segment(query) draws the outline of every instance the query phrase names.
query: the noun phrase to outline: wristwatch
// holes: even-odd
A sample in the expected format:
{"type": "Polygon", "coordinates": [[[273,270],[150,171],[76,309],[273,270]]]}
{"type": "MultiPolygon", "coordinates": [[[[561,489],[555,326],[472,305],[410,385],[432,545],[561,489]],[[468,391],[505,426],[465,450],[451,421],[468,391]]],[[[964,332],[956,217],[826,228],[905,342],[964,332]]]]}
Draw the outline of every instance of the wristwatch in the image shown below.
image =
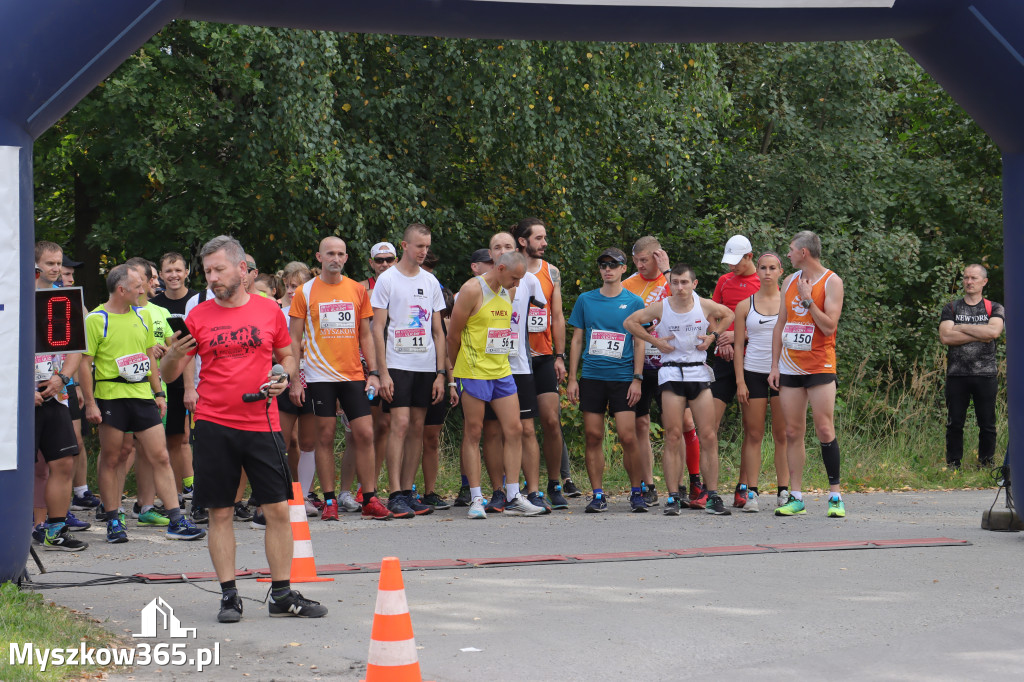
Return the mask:
{"type": "Polygon", "coordinates": [[[156,398],[166,398],[166,396],[165,392],[161,391],[156,391],[158,392],[153,393],[153,397],[156,398]]]}
{"type": "Polygon", "coordinates": [[[569,357],[567,352],[563,352],[559,354],[556,354],[556,357],[558,357],[564,360],[564,361],[568,361],[569,357]]]}
{"type": "Polygon", "coordinates": [[[72,381],[71,377],[63,374],[58,371],[54,373],[63,381],[64,386],[68,386],[72,381]]]}
{"type": "Polygon", "coordinates": [[[438,369],[434,372],[438,375],[445,375],[447,371],[444,369],[438,369]]]}
{"type": "Polygon", "coordinates": [[[379,378],[380,374],[378,370],[372,370],[368,372],[368,376],[374,376],[379,378]]]}
{"type": "Polygon", "coordinates": [[[715,331],[710,332],[710,334],[715,338],[715,342],[717,346],[719,339],[719,333],[715,331]]]}
{"type": "Polygon", "coordinates": [[[805,308],[809,309],[813,303],[814,302],[810,299],[805,299],[801,300],[801,305],[805,308]]]}
{"type": "Polygon", "coordinates": [[[633,379],[637,381],[643,381],[644,377],[642,374],[633,374],[633,379]]]}

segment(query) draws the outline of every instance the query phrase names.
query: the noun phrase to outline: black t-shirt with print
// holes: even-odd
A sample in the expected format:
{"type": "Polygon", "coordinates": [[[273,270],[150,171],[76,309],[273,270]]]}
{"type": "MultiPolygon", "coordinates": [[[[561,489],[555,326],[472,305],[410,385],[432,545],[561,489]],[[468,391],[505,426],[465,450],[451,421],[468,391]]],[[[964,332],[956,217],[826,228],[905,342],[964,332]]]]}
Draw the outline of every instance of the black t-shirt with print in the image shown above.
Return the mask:
{"type": "MultiPolygon", "coordinates": [[[[947,353],[948,366],[946,375],[955,376],[997,376],[998,372],[996,356],[996,341],[978,341],[960,345],[948,346],[947,353]]],[[[942,310],[941,321],[953,321],[955,325],[971,324],[986,325],[991,318],[1000,318],[1005,321],[1004,307],[999,303],[991,302],[991,314],[987,312],[984,298],[975,305],[969,305],[961,298],[947,304],[942,310]]]]}

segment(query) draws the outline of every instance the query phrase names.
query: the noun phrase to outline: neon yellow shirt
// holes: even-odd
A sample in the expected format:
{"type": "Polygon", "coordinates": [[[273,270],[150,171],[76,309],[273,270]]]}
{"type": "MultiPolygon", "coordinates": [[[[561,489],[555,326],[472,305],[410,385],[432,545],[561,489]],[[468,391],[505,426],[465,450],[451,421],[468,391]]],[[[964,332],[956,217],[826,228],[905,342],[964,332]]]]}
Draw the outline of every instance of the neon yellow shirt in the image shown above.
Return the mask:
{"type": "Polygon", "coordinates": [[[482,276],[477,276],[483,295],[483,302],[479,310],[469,317],[461,335],[461,347],[454,368],[454,376],[459,378],[489,380],[498,379],[512,375],[508,355],[515,347],[511,327],[512,304],[508,292],[502,287],[497,293],[491,289],[482,276]]]}
{"type": "Polygon", "coordinates": [[[94,358],[95,370],[95,387],[94,394],[97,399],[110,399],[133,398],[152,400],[153,396],[151,385],[147,379],[151,372],[150,361],[145,351],[157,343],[154,333],[154,325],[148,309],[132,307],[128,313],[119,314],[107,312],[101,304],[86,317],[86,332],[87,348],[85,354],[94,358]]]}

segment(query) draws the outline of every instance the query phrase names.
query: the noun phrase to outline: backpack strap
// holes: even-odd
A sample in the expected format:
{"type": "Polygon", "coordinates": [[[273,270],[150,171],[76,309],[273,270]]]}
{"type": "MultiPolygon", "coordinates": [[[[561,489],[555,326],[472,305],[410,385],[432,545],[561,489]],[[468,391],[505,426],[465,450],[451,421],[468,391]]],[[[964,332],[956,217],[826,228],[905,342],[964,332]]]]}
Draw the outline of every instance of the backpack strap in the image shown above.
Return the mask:
{"type": "Polygon", "coordinates": [[[992,310],[992,302],[988,299],[983,299],[985,307],[986,313],[991,318],[992,310]]]}

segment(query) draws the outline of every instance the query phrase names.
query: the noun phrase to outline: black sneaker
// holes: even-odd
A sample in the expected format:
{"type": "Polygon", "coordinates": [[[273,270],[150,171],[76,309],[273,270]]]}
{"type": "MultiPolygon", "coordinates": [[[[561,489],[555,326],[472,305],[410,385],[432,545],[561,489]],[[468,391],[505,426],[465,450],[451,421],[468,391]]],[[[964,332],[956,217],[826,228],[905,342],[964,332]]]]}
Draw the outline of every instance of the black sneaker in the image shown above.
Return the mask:
{"type": "Polygon", "coordinates": [[[417,516],[422,515],[428,515],[434,513],[434,507],[420,502],[415,492],[412,492],[404,496],[405,501],[408,506],[417,516]]]}
{"type": "Polygon", "coordinates": [[[237,593],[231,596],[222,596],[218,618],[218,622],[223,623],[234,623],[239,622],[242,616],[243,605],[241,600],[237,593]]]}
{"type": "Polygon", "coordinates": [[[503,512],[507,502],[505,492],[500,489],[493,491],[492,496],[485,508],[485,513],[499,513],[503,512]]]}
{"type": "Polygon", "coordinates": [[[552,509],[568,509],[568,504],[562,492],[562,486],[555,481],[549,481],[547,489],[547,497],[551,505],[552,509]]]}
{"type": "Polygon", "coordinates": [[[562,490],[565,496],[571,498],[576,498],[581,496],[582,492],[574,483],[571,478],[566,478],[562,485],[562,490]]]}
{"type": "Polygon", "coordinates": [[[437,509],[442,510],[449,509],[451,506],[445,499],[441,497],[435,492],[430,492],[422,498],[422,503],[437,509]]]}
{"type": "Polygon", "coordinates": [[[676,499],[678,500],[680,508],[683,509],[689,508],[690,504],[690,498],[687,489],[685,485],[680,485],[680,491],[676,495],[676,499]]]}
{"type": "Polygon", "coordinates": [[[414,518],[416,514],[413,509],[409,507],[407,499],[399,493],[390,495],[386,506],[390,512],[392,512],[394,518],[399,519],[414,518]]]}
{"type": "Polygon", "coordinates": [[[243,502],[236,502],[234,506],[234,519],[241,521],[251,521],[253,517],[253,513],[247,505],[243,502]]]}
{"type": "Polygon", "coordinates": [[[318,602],[306,599],[297,591],[291,590],[286,597],[276,600],[271,596],[269,600],[269,616],[274,617],[287,617],[291,616],[307,618],[317,618],[325,616],[329,610],[318,602]]]}
{"type": "Polygon", "coordinates": [[[193,523],[198,524],[207,524],[209,520],[209,515],[206,508],[199,506],[193,506],[189,516],[193,523]]]}
{"type": "Polygon", "coordinates": [[[644,513],[648,511],[648,506],[644,498],[644,493],[631,493],[629,501],[630,501],[631,511],[635,513],[644,513]]]}
{"type": "Polygon", "coordinates": [[[706,513],[714,515],[731,515],[731,512],[725,506],[721,496],[717,494],[709,495],[705,509],[706,513]]]}
{"type": "Polygon", "coordinates": [[[645,502],[649,507],[659,506],[658,495],[654,485],[647,485],[646,483],[642,483],[642,495],[645,502]]]}
{"type": "Polygon", "coordinates": [[[253,515],[249,523],[251,528],[257,530],[266,530],[266,520],[264,515],[261,510],[257,509],[253,515]]]}
{"type": "Polygon", "coordinates": [[[679,498],[679,493],[669,493],[663,512],[665,515],[674,516],[678,516],[680,513],[680,508],[681,506],[679,498]]]}
{"type": "Polygon", "coordinates": [[[468,485],[461,486],[457,497],[454,502],[454,507],[468,507],[471,503],[470,489],[468,485]]]}
{"type": "Polygon", "coordinates": [[[60,524],[59,526],[49,527],[44,527],[44,539],[42,545],[44,550],[72,552],[76,551],[80,551],[88,547],[88,543],[76,539],[70,532],[66,524],[60,524]]]}

